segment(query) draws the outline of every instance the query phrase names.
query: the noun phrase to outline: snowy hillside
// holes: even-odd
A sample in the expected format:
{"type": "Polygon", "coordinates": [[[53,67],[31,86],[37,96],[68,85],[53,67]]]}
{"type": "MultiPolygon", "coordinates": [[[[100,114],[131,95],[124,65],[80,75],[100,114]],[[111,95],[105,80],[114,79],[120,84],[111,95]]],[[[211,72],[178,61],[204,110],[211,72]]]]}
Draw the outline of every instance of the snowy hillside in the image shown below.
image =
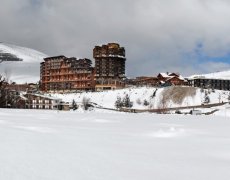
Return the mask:
{"type": "Polygon", "coordinates": [[[18,46],[10,44],[4,43],[0,43],[0,54],[4,53],[8,53],[14,55],[20,59],[22,59],[24,63],[25,62],[40,62],[42,61],[44,57],[46,57],[48,56],[38,51],[28,48],[18,46]]]}
{"type": "Polygon", "coordinates": [[[47,57],[47,55],[32,49],[13,45],[11,44],[4,43],[0,43],[0,60],[6,56],[4,55],[9,55],[16,59],[21,60],[23,61],[3,62],[2,62],[0,66],[0,74],[6,76],[9,81],[13,81],[19,83],[32,82],[36,82],[39,80],[40,72],[40,62],[42,62],[43,58],[47,57]]]}
{"type": "Polygon", "coordinates": [[[218,79],[230,79],[230,70],[226,71],[223,71],[211,73],[207,74],[195,75],[190,76],[189,78],[193,79],[194,78],[199,78],[199,77],[203,78],[218,79]]]}
{"type": "Polygon", "coordinates": [[[213,91],[202,92],[200,88],[186,87],[173,87],[161,88],[157,89],[152,87],[142,87],[138,88],[130,88],[118,90],[105,91],[101,92],[88,92],[69,94],[52,94],[52,96],[58,97],[63,99],[63,100],[71,103],[73,99],[77,102],[81,103],[83,98],[89,98],[91,102],[95,103],[101,106],[108,108],[115,108],[115,102],[118,97],[124,98],[127,94],[133,103],[133,108],[139,109],[158,108],[162,108],[162,100],[165,98],[167,101],[166,107],[170,108],[174,107],[187,106],[200,105],[204,103],[206,97],[208,96],[210,103],[228,102],[229,92],[217,90],[213,91]],[[149,105],[144,104],[145,99],[149,104],[149,105]]]}

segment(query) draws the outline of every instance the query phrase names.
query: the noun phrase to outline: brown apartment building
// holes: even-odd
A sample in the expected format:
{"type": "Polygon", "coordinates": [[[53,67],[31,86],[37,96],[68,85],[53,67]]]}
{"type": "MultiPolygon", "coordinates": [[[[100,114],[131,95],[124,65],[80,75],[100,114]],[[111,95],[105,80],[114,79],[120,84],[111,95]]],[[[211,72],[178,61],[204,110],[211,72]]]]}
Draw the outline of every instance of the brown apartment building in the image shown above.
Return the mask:
{"type": "Polygon", "coordinates": [[[95,85],[94,84],[94,70],[92,66],[92,61],[88,59],[84,59],[68,58],[64,56],[56,56],[54,57],[49,57],[44,59],[44,62],[41,63],[40,70],[40,88],[42,91],[49,92],[68,92],[82,90],[94,90],[95,85]]]}
{"type": "Polygon", "coordinates": [[[97,46],[93,49],[93,56],[95,60],[95,83],[96,81],[95,90],[114,89],[124,87],[123,79],[125,78],[125,64],[126,60],[125,55],[125,51],[124,47],[120,47],[120,45],[116,43],[108,43],[107,45],[97,46]]]}
{"type": "Polygon", "coordinates": [[[40,65],[40,90],[47,92],[66,92],[81,91],[94,90],[115,89],[124,87],[125,69],[125,62],[126,60],[125,55],[125,51],[124,47],[120,47],[120,45],[116,43],[108,43],[107,45],[95,46],[93,52],[93,56],[95,59],[95,68],[92,67],[92,61],[88,59],[84,59],[68,58],[64,56],[58,56],[45,58],[44,61],[40,65]]]}

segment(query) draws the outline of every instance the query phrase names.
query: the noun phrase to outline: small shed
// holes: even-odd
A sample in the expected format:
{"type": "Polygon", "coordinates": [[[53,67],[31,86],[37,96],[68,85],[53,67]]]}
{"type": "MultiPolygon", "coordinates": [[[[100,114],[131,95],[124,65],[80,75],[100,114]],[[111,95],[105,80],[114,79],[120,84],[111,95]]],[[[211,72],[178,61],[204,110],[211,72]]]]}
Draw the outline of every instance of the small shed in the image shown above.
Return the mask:
{"type": "Polygon", "coordinates": [[[192,115],[202,115],[202,111],[200,110],[191,110],[190,113],[192,115]]]}
{"type": "Polygon", "coordinates": [[[67,111],[71,110],[70,109],[70,106],[68,102],[60,102],[59,107],[58,105],[58,110],[67,111]]]}

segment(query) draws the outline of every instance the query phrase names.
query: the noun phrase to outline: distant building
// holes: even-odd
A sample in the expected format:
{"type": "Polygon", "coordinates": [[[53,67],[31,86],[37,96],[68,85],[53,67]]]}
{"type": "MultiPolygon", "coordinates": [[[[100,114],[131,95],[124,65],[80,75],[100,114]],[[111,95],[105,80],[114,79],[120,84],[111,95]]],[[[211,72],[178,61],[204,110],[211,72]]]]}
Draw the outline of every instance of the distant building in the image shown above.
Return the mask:
{"type": "Polygon", "coordinates": [[[38,91],[38,84],[31,83],[19,84],[13,83],[11,84],[7,84],[6,87],[8,89],[11,91],[15,91],[19,93],[22,92],[34,92],[38,91]]]}
{"type": "Polygon", "coordinates": [[[188,79],[188,81],[191,86],[202,88],[206,88],[222,90],[230,90],[230,79],[211,78],[207,78],[203,76],[199,76],[197,77],[193,77],[195,78],[188,79]]]}
{"type": "Polygon", "coordinates": [[[186,81],[180,74],[176,73],[159,73],[156,77],[152,77],[144,76],[136,77],[136,79],[129,79],[125,81],[126,83],[126,85],[146,86],[158,86],[156,87],[162,86],[166,86],[177,85],[175,86],[184,85],[188,85],[187,79],[186,81]]]}
{"type": "Polygon", "coordinates": [[[56,57],[52,57],[44,58],[44,62],[41,63],[40,70],[40,87],[41,91],[50,92],[62,92],[81,91],[94,90],[95,87],[94,82],[94,68],[90,65],[92,65],[92,61],[89,59],[83,58],[85,59],[68,58],[64,56],[54,56],[56,57]]]}
{"type": "Polygon", "coordinates": [[[40,63],[40,90],[46,92],[71,92],[76,91],[99,90],[112,89],[123,88],[125,85],[124,78],[125,80],[125,64],[126,60],[125,55],[125,51],[124,47],[120,47],[120,45],[116,43],[108,43],[107,45],[97,46],[93,49],[93,56],[95,60],[95,68],[92,67],[92,61],[88,59],[84,59],[68,58],[62,55],[52,57],[44,58],[44,62],[40,63]]]}
{"type": "Polygon", "coordinates": [[[135,81],[137,86],[157,86],[159,85],[159,81],[157,77],[148,77],[142,76],[140,77],[136,77],[135,81]]]}
{"type": "Polygon", "coordinates": [[[25,108],[30,109],[46,109],[57,110],[61,108],[61,106],[62,100],[59,98],[52,97],[39,94],[27,93],[29,94],[27,94],[23,96],[25,100],[26,103],[25,108]]]}
{"type": "Polygon", "coordinates": [[[116,43],[108,43],[107,45],[97,46],[93,49],[93,56],[95,60],[95,78],[96,84],[95,86],[96,90],[110,89],[114,89],[122,87],[124,87],[123,79],[125,78],[125,64],[126,60],[125,55],[125,51],[124,47],[120,47],[120,45],[116,43]]]}
{"type": "Polygon", "coordinates": [[[159,81],[159,85],[160,84],[163,86],[167,86],[174,85],[178,86],[183,85],[188,85],[187,80],[186,80],[178,73],[159,73],[157,77],[159,81]]]}

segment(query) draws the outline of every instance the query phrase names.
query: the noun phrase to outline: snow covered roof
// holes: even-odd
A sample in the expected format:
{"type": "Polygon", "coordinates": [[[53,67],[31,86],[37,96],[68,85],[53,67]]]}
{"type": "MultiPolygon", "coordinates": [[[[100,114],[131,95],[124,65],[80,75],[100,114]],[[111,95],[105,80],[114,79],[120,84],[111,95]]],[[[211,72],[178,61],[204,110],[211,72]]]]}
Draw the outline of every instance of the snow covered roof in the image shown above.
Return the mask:
{"type": "Polygon", "coordinates": [[[186,80],[178,73],[159,73],[158,77],[160,75],[165,78],[168,78],[177,77],[181,80],[186,80]]]}
{"type": "Polygon", "coordinates": [[[166,73],[160,73],[158,74],[166,78],[171,77],[166,73]]]}
{"type": "Polygon", "coordinates": [[[210,73],[208,74],[194,75],[191,76],[187,78],[189,79],[196,79],[200,78],[209,79],[217,79],[230,80],[230,70],[226,71],[225,71],[210,73]]]}
{"type": "Polygon", "coordinates": [[[186,81],[185,80],[182,76],[178,77],[176,76],[172,76],[166,79],[166,81],[168,81],[174,78],[176,78],[182,81],[186,81]]]}
{"type": "Polygon", "coordinates": [[[60,98],[54,97],[46,95],[40,94],[35,94],[37,93],[33,94],[30,95],[32,95],[40,97],[49,99],[54,100],[63,100],[60,98]]]}
{"type": "Polygon", "coordinates": [[[185,80],[186,79],[182,76],[180,74],[178,78],[181,80],[185,80]]]}

